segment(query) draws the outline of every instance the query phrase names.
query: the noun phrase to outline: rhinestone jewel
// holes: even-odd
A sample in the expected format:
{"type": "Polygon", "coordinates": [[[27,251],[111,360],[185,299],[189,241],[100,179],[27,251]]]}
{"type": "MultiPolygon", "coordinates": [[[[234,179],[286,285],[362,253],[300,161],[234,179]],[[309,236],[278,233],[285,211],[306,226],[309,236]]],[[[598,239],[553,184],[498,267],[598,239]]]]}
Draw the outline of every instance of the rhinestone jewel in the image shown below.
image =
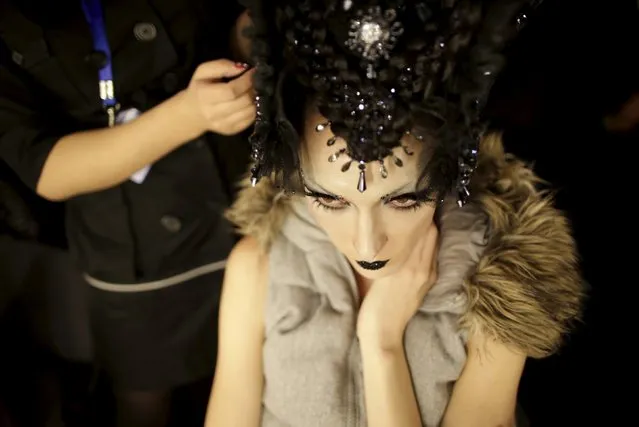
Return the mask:
{"type": "Polygon", "coordinates": [[[328,160],[330,163],[334,163],[340,156],[346,152],[346,149],[342,149],[329,156],[328,160]]]}
{"type": "MultiPolygon", "coordinates": [[[[358,54],[367,61],[374,62],[381,58],[389,59],[390,52],[395,46],[398,40],[398,37],[402,35],[404,30],[401,23],[396,21],[397,17],[396,11],[392,9],[384,11],[378,6],[367,8],[367,10],[359,10],[356,17],[351,20],[348,41],[347,39],[346,46],[358,54]]],[[[374,68],[368,68],[367,77],[376,76],[374,68]]]]}
{"type": "Polygon", "coordinates": [[[259,180],[259,170],[257,166],[255,166],[251,168],[251,175],[250,182],[252,187],[255,187],[257,184],[259,180]]]}
{"type": "Polygon", "coordinates": [[[460,208],[466,205],[467,202],[470,195],[470,193],[467,187],[463,186],[458,189],[458,198],[457,203],[460,208]]]}
{"type": "MultiPolygon", "coordinates": [[[[406,155],[412,156],[414,154],[406,145],[402,145],[402,148],[406,155]]],[[[423,140],[418,137],[418,140],[423,140]]]]}
{"type": "Polygon", "coordinates": [[[368,45],[371,45],[375,43],[384,39],[384,32],[381,25],[379,23],[371,22],[367,22],[360,26],[360,32],[359,37],[361,41],[368,45]]]}
{"type": "Polygon", "coordinates": [[[315,129],[317,132],[321,132],[325,130],[329,125],[330,123],[326,122],[328,123],[321,123],[317,125],[315,129]]]}
{"type": "Polygon", "coordinates": [[[360,160],[359,169],[360,169],[358,183],[357,188],[360,193],[361,193],[365,192],[367,188],[366,181],[365,170],[366,172],[366,166],[365,162],[361,161],[360,160]]]}
{"type": "Polygon", "coordinates": [[[380,174],[383,179],[386,179],[388,176],[388,172],[384,164],[383,160],[380,160],[380,174]]]}

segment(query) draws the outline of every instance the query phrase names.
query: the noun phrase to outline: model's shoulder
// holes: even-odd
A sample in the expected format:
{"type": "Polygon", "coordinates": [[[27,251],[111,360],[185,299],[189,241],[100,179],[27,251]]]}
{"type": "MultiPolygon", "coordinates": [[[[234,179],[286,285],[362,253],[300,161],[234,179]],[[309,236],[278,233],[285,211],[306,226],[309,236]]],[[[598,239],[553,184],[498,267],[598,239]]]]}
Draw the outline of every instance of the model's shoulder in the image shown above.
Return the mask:
{"type": "Polygon", "coordinates": [[[252,276],[250,275],[260,276],[264,273],[268,265],[268,254],[259,243],[257,239],[251,236],[244,236],[233,248],[229,256],[226,269],[228,276],[235,276],[239,275],[246,276],[252,276]]]}

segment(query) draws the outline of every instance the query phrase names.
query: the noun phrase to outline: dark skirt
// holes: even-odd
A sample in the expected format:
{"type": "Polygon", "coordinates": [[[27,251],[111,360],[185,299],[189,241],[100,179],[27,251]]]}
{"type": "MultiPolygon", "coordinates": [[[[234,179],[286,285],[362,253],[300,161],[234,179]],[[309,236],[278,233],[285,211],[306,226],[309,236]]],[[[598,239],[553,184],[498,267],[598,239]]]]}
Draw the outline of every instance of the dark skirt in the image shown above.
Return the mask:
{"type": "Polygon", "coordinates": [[[214,373],[217,349],[217,330],[220,294],[223,275],[223,270],[195,278],[183,283],[157,290],[133,293],[110,292],[91,287],[90,294],[90,304],[97,362],[109,375],[116,389],[133,391],[152,390],[166,390],[210,376],[214,373]]]}

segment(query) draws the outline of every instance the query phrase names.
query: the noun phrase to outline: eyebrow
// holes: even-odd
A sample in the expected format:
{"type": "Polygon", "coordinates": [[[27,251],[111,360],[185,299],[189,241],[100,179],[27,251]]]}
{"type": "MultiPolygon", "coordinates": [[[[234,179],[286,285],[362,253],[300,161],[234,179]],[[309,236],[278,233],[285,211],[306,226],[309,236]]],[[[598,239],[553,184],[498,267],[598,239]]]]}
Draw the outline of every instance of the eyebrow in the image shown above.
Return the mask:
{"type": "Polygon", "coordinates": [[[303,185],[312,193],[316,193],[313,195],[323,195],[332,197],[336,199],[345,200],[342,196],[337,195],[327,190],[320,185],[311,181],[304,175],[303,178],[303,185]]]}
{"type": "MultiPolygon", "coordinates": [[[[407,184],[381,197],[380,200],[386,201],[399,197],[397,196],[414,195],[418,197],[427,195],[431,191],[430,187],[418,190],[411,190],[410,188],[413,184],[407,184]]],[[[320,185],[308,179],[305,175],[303,178],[303,185],[309,190],[311,194],[306,194],[313,196],[328,196],[340,200],[347,200],[344,197],[333,193],[327,190],[320,185]]]]}
{"type": "Polygon", "coordinates": [[[413,190],[411,189],[412,185],[411,184],[407,184],[392,192],[383,196],[381,199],[383,200],[387,200],[395,198],[399,196],[406,195],[420,194],[428,190],[428,188],[421,190],[413,190]]]}

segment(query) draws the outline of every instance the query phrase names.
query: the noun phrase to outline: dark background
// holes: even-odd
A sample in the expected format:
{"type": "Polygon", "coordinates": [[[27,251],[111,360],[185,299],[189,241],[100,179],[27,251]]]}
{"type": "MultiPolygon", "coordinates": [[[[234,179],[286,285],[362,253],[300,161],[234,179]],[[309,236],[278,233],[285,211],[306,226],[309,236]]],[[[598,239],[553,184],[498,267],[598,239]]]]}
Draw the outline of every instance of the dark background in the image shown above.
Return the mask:
{"type": "Polygon", "coordinates": [[[637,1],[564,1],[545,2],[539,21],[527,28],[512,53],[510,63],[494,92],[492,111],[506,129],[506,144],[509,151],[534,162],[535,170],[558,190],[557,203],[571,218],[580,253],[582,269],[590,290],[583,322],[558,355],[539,361],[529,360],[521,386],[520,399],[534,426],[565,426],[616,425],[632,423],[631,391],[623,389],[632,384],[635,372],[631,349],[633,337],[630,318],[636,299],[632,259],[638,253],[633,244],[637,237],[636,215],[632,212],[635,196],[634,186],[637,133],[616,136],[606,133],[602,126],[602,117],[618,108],[633,92],[638,92],[639,78],[637,59],[639,36],[637,1]]]}
{"type": "MultiPolygon", "coordinates": [[[[506,149],[534,163],[534,169],[557,189],[557,204],[570,216],[581,255],[583,274],[590,287],[585,317],[559,354],[546,359],[529,361],[522,382],[519,399],[533,426],[567,426],[614,425],[631,421],[634,369],[632,346],[636,280],[631,257],[636,254],[637,227],[633,213],[637,188],[637,132],[618,136],[603,131],[602,117],[615,110],[639,87],[637,60],[639,33],[637,3],[633,0],[584,1],[570,0],[547,0],[511,50],[509,64],[496,86],[488,110],[496,125],[505,129],[506,149]]],[[[7,235],[0,240],[0,427],[10,426],[6,413],[10,410],[18,426],[44,426],[56,411],[63,410],[69,426],[105,426],[112,410],[107,381],[82,361],[90,352],[86,312],[82,304],[82,282],[65,258],[61,207],[34,199],[0,164],[0,181],[10,184],[26,200],[40,232],[19,244],[7,235]]],[[[175,426],[201,425],[200,415],[192,408],[207,401],[209,381],[178,391],[175,426]]]]}

